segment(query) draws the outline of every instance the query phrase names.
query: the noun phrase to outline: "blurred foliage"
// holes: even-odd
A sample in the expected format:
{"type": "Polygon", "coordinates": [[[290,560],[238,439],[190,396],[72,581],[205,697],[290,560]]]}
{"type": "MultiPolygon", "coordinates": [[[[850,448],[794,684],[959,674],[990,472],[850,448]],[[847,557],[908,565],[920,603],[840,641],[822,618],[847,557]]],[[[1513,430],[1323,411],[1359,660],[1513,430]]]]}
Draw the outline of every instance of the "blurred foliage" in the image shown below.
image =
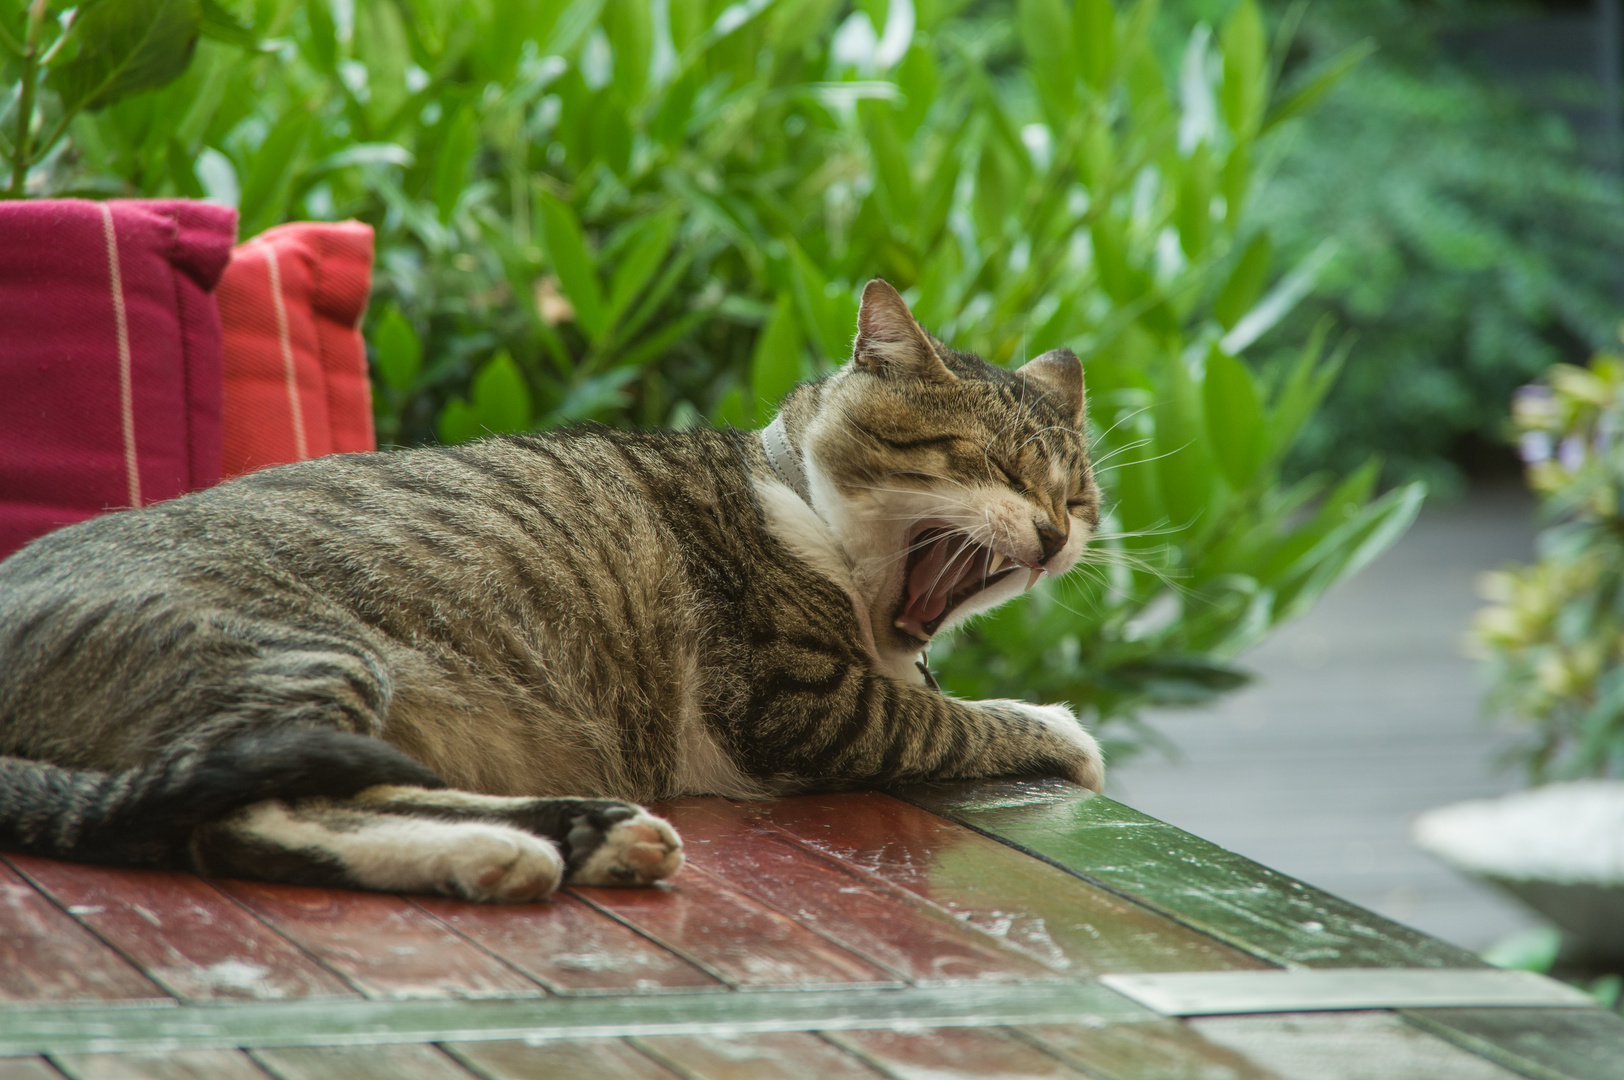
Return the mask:
{"type": "Polygon", "coordinates": [[[1294,468],[1352,468],[1374,451],[1384,454],[1388,479],[1422,477],[1449,491],[1465,479],[1458,463],[1502,441],[1510,392],[1558,361],[1578,362],[1613,339],[1624,282],[1624,192],[1619,177],[1596,168],[1564,118],[1529,105],[1531,96],[1599,110],[1599,90],[1527,80],[1515,91],[1471,60],[1470,43],[1504,22],[1539,15],[1527,5],[1441,0],[1320,0],[1308,9],[1286,68],[1314,64],[1368,38],[1381,45],[1307,119],[1283,132],[1272,160],[1262,162],[1251,222],[1270,231],[1283,258],[1298,261],[1318,249],[1331,253],[1308,298],[1256,350],[1266,363],[1277,341],[1289,352],[1327,314],[1356,342],[1343,374],[1294,453],[1294,468]]]}
{"type": "Polygon", "coordinates": [[[1553,524],[1540,534],[1535,564],[1484,575],[1480,591],[1493,605],[1478,612],[1472,641],[1488,662],[1494,678],[1490,706],[1532,726],[1532,736],[1519,755],[1533,782],[1589,776],[1624,777],[1624,357],[1601,355],[1587,369],[1563,364],[1552,367],[1542,382],[1520,390],[1512,410],[1531,486],[1540,494],[1553,524]]]}
{"type": "MultiPolygon", "coordinates": [[[[1108,514],[1087,567],[970,627],[936,654],[958,692],[1071,701],[1103,723],[1118,755],[1143,739],[1128,726],[1141,706],[1201,702],[1244,681],[1232,658],[1378,553],[1409,525],[1423,494],[1418,484],[1373,497],[1377,466],[1286,484],[1280,470],[1335,377],[1342,357],[1320,327],[1261,379],[1241,356],[1305,295],[1320,257],[1279,260],[1268,230],[1248,221],[1257,164],[1279,126],[1306,111],[1363,53],[1357,48],[1278,83],[1290,36],[1272,39],[1254,2],[1235,5],[1214,28],[1161,15],[1154,0],[1118,6],[1107,0],[858,0],[245,0],[207,7],[217,27],[180,79],[72,118],[69,136],[28,172],[28,194],[201,195],[238,206],[245,236],[287,219],[360,217],[378,229],[375,299],[367,320],[380,434],[386,442],[448,441],[581,420],[648,426],[764,422],[787,387],[848,357],[862,282],[881,274],[903,289],[923,324],[954,344],[1007,364],[1065,344],[1084,356],[1108,514]]],[[[37,122],[59,125],[65,102],[44,94],[37,122]]],[[[17,26],[21,0],[0,0],[0,20],[17,26]]]]}

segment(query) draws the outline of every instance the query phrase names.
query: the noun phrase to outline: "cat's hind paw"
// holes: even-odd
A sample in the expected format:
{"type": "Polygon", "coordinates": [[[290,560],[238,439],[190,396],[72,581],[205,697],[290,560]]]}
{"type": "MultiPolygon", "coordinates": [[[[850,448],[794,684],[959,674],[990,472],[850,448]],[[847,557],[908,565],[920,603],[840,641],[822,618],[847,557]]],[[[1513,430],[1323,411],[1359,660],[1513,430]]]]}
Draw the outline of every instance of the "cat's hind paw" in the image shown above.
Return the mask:
{"type": "Polygon", "coordinates": [[[456,849],[448,858],[449,879],[441,889],[472,901],[516,903],[540,900],[555,891],[563,877],[564,861],[553,844],[515,828],[499,825],[462,824],[454,826],[456,849]]]}
{"type": "Polygon", "coordinates": [[[573,819],[567,839],[570,870],[568,879],[571,884],[616,886],[647,885],[670,876],[680,868],[684,860],[681,840],[669,823],[634,805],[620,804],[591,810],[573,819]]]}

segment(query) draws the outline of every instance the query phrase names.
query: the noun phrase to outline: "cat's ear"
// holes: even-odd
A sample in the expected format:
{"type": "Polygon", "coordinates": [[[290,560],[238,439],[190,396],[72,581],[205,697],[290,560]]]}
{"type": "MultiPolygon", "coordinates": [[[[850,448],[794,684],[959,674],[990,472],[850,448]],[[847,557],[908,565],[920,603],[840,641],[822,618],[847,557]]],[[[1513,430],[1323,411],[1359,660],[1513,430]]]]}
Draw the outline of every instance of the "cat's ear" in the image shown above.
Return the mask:
{"type": "Polygon", "coordinates": [[[1080,360],[1071,350],[1061,348],[1048,351],[1017,369],[1017,374],[1051,398],[1072,421],[1074,427],[1081,427],[1084,419],[1086,400],[1083,371],[1080,360]]]}
{"type": "Polygon", "coordinates": [[[858,330],[852,361],[859,367],[881,376],[907,375],[929,382],[951,382],[957,379],[944,365],[928,337],[919,326],[906,304],[894,288],[881,279],[873,279],[865,286],[858,317],[858,330]]]}

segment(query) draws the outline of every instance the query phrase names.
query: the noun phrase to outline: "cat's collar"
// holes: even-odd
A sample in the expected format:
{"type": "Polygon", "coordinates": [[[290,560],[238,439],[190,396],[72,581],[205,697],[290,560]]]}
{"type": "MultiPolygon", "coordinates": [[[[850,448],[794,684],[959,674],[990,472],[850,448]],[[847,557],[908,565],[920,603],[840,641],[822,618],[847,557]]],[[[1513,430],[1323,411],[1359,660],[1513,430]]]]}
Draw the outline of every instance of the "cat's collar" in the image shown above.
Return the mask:
{"type": "Polygon", "coordinates": [[[768,464],[777,478],[792,490],[807,504],[811,505],[808,479],[801,461],[790,444],[783,414],[779,413],[761,433],[762,442],[768,464]]]}

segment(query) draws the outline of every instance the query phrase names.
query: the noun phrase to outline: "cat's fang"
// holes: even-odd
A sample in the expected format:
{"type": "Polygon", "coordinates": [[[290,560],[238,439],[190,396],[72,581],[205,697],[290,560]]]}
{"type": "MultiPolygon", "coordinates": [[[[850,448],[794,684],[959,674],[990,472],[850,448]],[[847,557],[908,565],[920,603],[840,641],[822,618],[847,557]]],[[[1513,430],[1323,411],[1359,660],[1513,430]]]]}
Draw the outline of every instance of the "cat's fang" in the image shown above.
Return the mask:
{"type": "Polygon", "coordinates": [[[1023,591],[1029,591],[1038,581],[1045,571],[1040,567],[1031,569],[1029,579],[1023,591]]]}
{"type": "Polygon", "coordinates": [[[989,558],[985,573],[989,576],[997,572],[1002,566],[1006,560],[1005,556],[1001,553],[994,551],[989,558]]]}

